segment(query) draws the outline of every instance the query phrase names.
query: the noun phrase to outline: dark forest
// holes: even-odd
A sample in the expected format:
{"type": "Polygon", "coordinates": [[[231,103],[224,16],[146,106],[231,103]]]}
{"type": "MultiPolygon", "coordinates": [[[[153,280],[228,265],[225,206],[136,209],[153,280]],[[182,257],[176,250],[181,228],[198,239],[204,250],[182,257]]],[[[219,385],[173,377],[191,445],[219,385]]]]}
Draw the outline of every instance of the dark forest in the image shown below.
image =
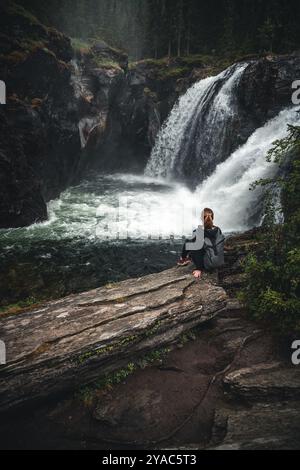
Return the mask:
{"type": "Polygon", "coordinates": [[[146,57],[182,56],[192,54],[211,54],[215,53],[230,54],[248,54],[264,52],[286,52],[300,47],[300,2],[296,0],[212,0],[208,1],[198,0],[68,0],[62,2],[58,0],[25,0],[22,4],[33,12],[46,24],[53,25],[73,37],[79,37],[83,39],[100,38],[115,46],[126,50],[132,58],[137,60],[146,57]]]}

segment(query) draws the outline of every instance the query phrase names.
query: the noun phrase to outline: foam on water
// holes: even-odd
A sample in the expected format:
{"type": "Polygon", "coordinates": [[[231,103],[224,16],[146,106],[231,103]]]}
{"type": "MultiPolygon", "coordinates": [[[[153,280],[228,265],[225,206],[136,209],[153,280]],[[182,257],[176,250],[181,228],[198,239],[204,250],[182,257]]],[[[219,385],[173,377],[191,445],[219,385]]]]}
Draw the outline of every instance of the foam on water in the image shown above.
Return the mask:
{"type": "Polygon", "coordinates": [[[257,206],[260,202],[259,188],[251,191],[249,189],[252,183],[258,180],[265,178],[272,177],[277,168],[275,164],[266,162],[266,155],[275,140],[283,138],[287,133],[287,128],[288,124],[300,124],[300,118],[299,113],[300,107],[295,106],[281,112],[278,116],[267,123],[263,127],[256,130],[244,145],[237,150],[223,163],[219,165],[213,175],[198,187],[196,195],[202,206],[206,206],[213,207],[220,225],[228,231],[244,230],[249,228],[249,222],[257,211],[257,206]]]}

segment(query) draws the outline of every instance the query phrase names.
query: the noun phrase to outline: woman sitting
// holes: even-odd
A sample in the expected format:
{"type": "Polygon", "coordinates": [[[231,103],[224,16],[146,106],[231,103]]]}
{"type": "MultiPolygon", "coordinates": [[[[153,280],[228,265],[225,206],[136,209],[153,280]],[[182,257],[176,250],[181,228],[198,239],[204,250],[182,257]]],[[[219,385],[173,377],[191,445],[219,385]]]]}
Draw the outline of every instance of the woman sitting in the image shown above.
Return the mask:
{"type": "MultiPolygon", "coordinates": [[[[204,240],[203,241],[201,249],[190,250],[189,245],[196,242],[196,236],[191,240],[186,240],[185,244],[184,244],[181,257],[178,263],[177,262],[178,266],[186,266],[193,262],[197,270],[193,271],[193,275],[196,279],[200,279],[202,275],[203,270],[206,268],[205,263],[206,248],[204,240]]],[[[203,212],[204,237],[203,238],[210,241],[212,247],[216,247],[216,240],[222,233],[219,227],[214,226],[214,211],[206,207],[203,212]]],[[[221,241],[224,241],[223,237],[221,241]]]]}

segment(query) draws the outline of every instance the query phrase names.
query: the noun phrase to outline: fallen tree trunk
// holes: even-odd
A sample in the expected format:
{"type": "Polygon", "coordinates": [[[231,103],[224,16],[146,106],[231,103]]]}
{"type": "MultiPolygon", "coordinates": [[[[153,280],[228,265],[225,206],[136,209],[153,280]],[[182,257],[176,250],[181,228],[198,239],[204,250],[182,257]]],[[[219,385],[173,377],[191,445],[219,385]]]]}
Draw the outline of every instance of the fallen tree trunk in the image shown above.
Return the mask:
{"type": "Polygon", "coordinates": [[[0,366],[0,412],[63,392],[74,390],[81,385],[88,384],[146,354],[150,351],[164,347],[173,342],[184,332],[213,318],[226,307],[227,297],[223,289],[216,284],[211,276],[206,276],[199,282],[194,281],[189,268],[181,269],[175,268],[158,274],[154,274],[138,279],[133,279],[84,293],[73,295],[57,301],[50,302],[34,310],[1,319],[0,339],[5,342],[7,354],[7,362],[5,366],[0,366]]]}

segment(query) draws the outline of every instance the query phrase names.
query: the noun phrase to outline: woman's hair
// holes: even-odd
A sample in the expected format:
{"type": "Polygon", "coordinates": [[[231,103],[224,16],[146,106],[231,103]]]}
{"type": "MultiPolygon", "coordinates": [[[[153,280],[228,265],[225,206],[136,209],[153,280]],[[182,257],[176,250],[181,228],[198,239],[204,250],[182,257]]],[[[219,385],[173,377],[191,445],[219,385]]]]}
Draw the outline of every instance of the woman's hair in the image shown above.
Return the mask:
{"type": "Polygon", "coordinates": [[[214,218],[214,211],[209,208],[205,208],[203,212],[204,216],[204,226],[206,229],[210,229],[213,228],[214,222],[213,224],[214,218]]]}

